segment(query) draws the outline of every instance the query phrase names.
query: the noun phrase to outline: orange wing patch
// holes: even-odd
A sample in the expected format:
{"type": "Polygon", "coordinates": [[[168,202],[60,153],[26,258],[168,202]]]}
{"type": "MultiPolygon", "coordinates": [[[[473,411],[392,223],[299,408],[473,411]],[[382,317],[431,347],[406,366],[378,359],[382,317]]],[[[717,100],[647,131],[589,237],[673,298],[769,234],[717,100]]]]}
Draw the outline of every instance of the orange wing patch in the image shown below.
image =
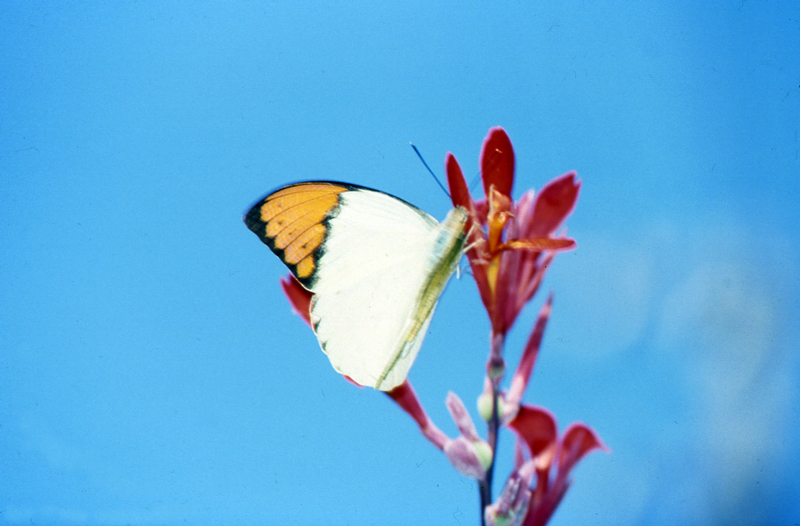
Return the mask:
{"type": "Polygon", "coordinates": [[[324,222],[339,203],[339,194],[350,189],[345,185],[320,182],[311,182],[292,185],[281,189],[264,198],[247,213],[244,220],[248,228],[252,231],[280,257],[300,281],[307,285],[316,269],[316,252],[325,239],[327,232],[327,226],[324,222]]]}

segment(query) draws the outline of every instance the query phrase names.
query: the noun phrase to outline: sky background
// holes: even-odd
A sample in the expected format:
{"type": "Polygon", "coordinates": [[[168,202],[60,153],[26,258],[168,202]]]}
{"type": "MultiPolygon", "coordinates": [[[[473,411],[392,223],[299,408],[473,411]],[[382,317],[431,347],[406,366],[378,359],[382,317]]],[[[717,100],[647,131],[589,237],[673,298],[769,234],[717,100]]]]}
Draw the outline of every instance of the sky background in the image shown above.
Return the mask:
{"type": "MultiPolygon", "coordinates": [[[[384,190],[443,219],[451,205],[408,146],[413,141],[440,177],[445,152],[453,151],[469,179],[477,173],[481,143],[490,126],[504,126],[518,156],[515,195],[573,169],[582,181],[580,200],[567,226],[579,249],[558,256],[538,295],[509,335],[506,354],[513,368],[547,291],[555,291],[553,314],[525,401],[553,410],[562,430],[573,421],[587,422],[613,451],[592,453],[573,472],[573,485],[550,524],[690,525],[789,524],[800,522],[798,227],[800,223],[800,4],[737,0],[728,2],[405,2],[247,2],[1,2],[0,18],[0,523],[13,525],[478,524],[477,483],[459,475],[386,395],[350,385],[333,371],[309,329],[290,311],[277,282],[287,271],[242,223],[241,215],[257,198],[286,183],[318,179],[340,180],[384,190]]],[[[451,437],[458,433],[443,404],[449,390],[460,395],[474,415],[488,349],[488,321],[471,277],[450,281],[410,378],[430,417],[451,437]]],[[[512,468],[512,436],[501,434],[494,495],[512,468]]]]}

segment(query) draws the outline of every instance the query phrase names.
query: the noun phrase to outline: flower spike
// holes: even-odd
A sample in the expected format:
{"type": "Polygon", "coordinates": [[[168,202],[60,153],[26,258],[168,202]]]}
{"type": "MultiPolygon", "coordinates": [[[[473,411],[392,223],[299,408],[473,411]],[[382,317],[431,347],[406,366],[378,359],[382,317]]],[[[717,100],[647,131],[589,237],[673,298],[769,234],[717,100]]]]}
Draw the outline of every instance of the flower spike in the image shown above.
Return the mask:
{"type": "Polygon", "coordinates": [[[452,154],[448,154],[445,163],[453,204],[465,208],[470,216],[468,223],[470,235],[467,254],[480,295],[490,317],[494,333],[502,336],[510,329],[522,307],[533,295],[555,253],[575,248],[574,239],[552,235],[574,209],[580,186],[571,172],[547,184],[537,197],[527,191],[517,203],[512,200],[515,160],[510,140],[502,128],[497,127],[490,130],[484,142],[480,159],[485,198],[474,202],[470,195],[460,167],[452,154]]]}

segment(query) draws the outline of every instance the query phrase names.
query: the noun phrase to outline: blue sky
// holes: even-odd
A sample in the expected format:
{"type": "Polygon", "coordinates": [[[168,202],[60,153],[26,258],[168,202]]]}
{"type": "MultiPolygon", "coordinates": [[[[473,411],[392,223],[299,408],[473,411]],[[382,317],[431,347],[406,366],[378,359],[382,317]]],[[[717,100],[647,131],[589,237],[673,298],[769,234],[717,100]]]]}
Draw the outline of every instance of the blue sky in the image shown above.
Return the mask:
{"type": "MultiPolygon", "coordinates": [[[[800,99],[800,9],[795,2],[734,1],[730,2],[612,3],[397,3],[117,3],[3,2],[0,6],[0,234],[0,522],[11,524],[477,524],[477,484],[457,473],[383,394],[347,384],[332,370],[310,331],[292,314],[277,285],[284,267],[243,225],[240,216],[253,201],[283,183],[317,179],[342,180],[390,192],[443,219],[450,205],[407,145],[412,140],[439,174],[445,152],[454,152],[468,176],[476,174],[480,144],[490,126],[504,126],[517,152],[516,195],[574,169],[584,183],[578,205],[567,226],[579,249],[558,257],[543,286],[555,293],[554,311],[525,401],[552,409],[562,429],[576,419],[594,426],[613,453],[593,453],[573,471],[574,484],[550,524],[778,524],[800,520],[798,469],[798,223],[800,99]]],[[[448,285],[410,378],[431,418],[450,436],[457,434],[443,404],[449,389],[474,408],[488,347],[488,323],[474,284],[466,274],[448,285]]],[[[508,361],[515,364],[544,294],[523,313],[507,344],[508,361]]],[[[503,480],[511,468],[511,435],[501,436],[497,476],[503,480]]]]}

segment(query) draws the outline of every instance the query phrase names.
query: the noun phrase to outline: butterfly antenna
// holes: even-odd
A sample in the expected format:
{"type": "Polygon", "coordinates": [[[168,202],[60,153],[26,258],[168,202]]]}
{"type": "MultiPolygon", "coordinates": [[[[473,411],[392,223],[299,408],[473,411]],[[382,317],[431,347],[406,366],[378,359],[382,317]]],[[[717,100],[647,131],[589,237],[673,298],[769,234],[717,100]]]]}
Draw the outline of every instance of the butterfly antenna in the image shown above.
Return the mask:
{"type": "MultiPolygon", "coordinates": [[[[489,163],[488,169],[491,171],[496,165],[499,160],[498,156],[495,154],[499,153],[496,151],[492,153],[489,159],[489,163]]],[[[478,171],[472,180],[469,185],[470,190],[475,190],[476,187],[482,175],[482,171],[478,171]]]]}
{"type": "Polygon", "coordinates": [[[469,186],[469,187],[471,191],[475,190],[477,186],[480,181],[481,176],[481,172],[479,171],[474,177],[471,182],[469,186]]]}
{"type": "Polygon", "coordinates": [[[431,169],[417,148],[413,143],[409,143],[425,167],[429,172],[440,187],[449,198],[451,197],[448,191],[443,185],[439,179],[431,169]]]}

